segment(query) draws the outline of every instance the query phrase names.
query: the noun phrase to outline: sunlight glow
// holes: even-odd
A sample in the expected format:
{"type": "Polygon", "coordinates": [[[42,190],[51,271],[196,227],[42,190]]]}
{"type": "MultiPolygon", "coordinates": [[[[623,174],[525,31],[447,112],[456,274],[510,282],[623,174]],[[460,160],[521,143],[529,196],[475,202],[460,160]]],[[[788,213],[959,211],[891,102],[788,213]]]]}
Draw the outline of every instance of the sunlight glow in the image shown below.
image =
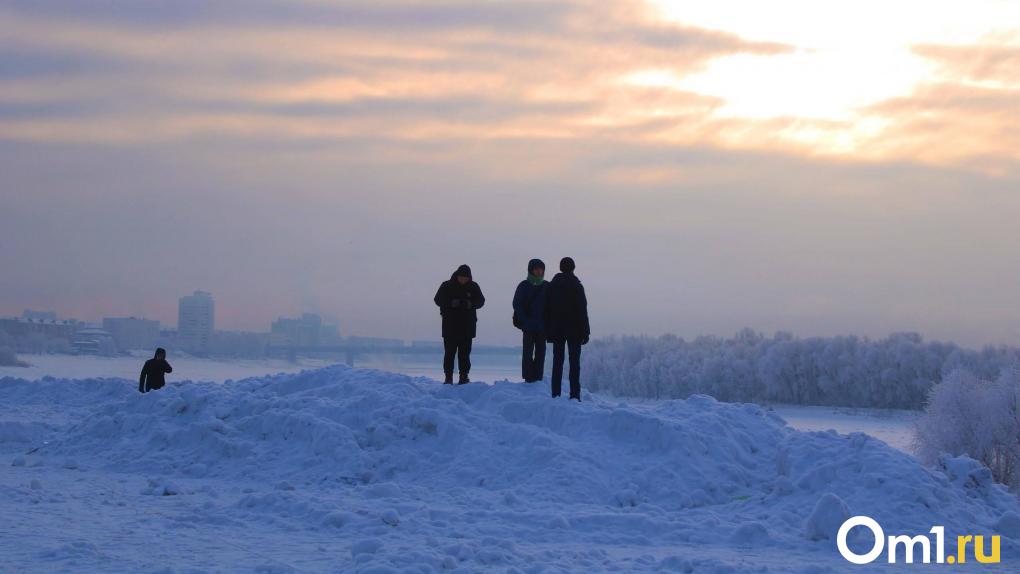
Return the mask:
{"type": "Polygon", "coordinates": [[[965,3],[949,2],[864,0],[840,5],[809,0],[781,0],[766,3],[723,0],[708,3],[683,0],[650,0],[663,18],[680,24],[727,31],[752,41],[772,41],[792,45],[795,51],[773,55],[742,54],[715,59],[701,72],[680,77],[667,70],[649,69],[622,78],[625,84],[673,89],[716,97],[724,103],[713,112],[717,117],[756,120],[795,118],[851,123],[852,129],[836,129],[827,134],[825,128],[785,131],[784,136],[829,147],[831,151],[852,151],[856,143],[879,135],[885,122],[867,115],[867,107],[889,99],[907,97],[920,88],[939,81],[939,66],[914,50],[922,44],[973,45],[1015,37],[1020,25],[1020,3],[1000,0],[980,0],[965,3]]]}

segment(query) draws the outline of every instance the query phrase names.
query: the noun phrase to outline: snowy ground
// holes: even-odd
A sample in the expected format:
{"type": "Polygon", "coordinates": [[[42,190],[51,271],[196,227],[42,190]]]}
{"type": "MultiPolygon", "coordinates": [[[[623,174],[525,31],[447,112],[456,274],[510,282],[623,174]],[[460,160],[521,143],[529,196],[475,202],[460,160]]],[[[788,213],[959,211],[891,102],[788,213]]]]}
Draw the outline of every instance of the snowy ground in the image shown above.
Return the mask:
{"type": "MultiPolygon", "coordinates": [[[[775,405],[770,407],[796,429],[824,431],[831,429],[841,433],[864,432],[906,452],[910,452],[915,412],[883,409],[853,409],[813,406],[775,405]]],[[[35,379],[47,376],[58,378],[135,378],[147,355],[112,358],[89,356],[53,355],[21,355],[22,359],[31,364],[29,368],[13,367],[0,367],[0,377],[35,379]]],[[[306,369],[321,368],[335,362],[319,359],[301,358],[295,363],[277,359],[243,360],[231,359],[209,359],[189,357],[171,357],[175,370],[169,380],[211,381],[215,382],[281,373],[295,373],[306,369]]],[[[358,366],[379,369],[413,376],[437,379],[443,376],[439,357],[392,356],[380,355],[359,361],[358,366]]],[[[474,379],[487,381],[520,381],[517,357],[482,357],[475,358],[472,374],[474,379]]],[[[630,402],[645,402],[637,399],[626,399],[630,402]]]]}
{"type": "Polygon", "coordinates": [[[549,399],[545,385],[502,384],[453,387],[397,374],[339,367],[219,384],[173,384],[157,393],[137,394],[134,380],[0,380],[0,572],[350,572],[598,572],[609,571],[738,572],[899,572],[904,565],[853,567],[839,556],[829,535],[838,524],[839,498],[851,513],[872,515],[891,534],[919,534],[940,523],[951,534],[1003,534],[1001,565],[954,566],[953,571],[1016,572],[1020,555],[1020,501],[989,481],[969,459],[952,459],[944,473],[922,468],[915,459],[865,435],[797,432],[757,405],[720,404],[706,397],[636,404],[593,397],[581,404],[549,399]]]}

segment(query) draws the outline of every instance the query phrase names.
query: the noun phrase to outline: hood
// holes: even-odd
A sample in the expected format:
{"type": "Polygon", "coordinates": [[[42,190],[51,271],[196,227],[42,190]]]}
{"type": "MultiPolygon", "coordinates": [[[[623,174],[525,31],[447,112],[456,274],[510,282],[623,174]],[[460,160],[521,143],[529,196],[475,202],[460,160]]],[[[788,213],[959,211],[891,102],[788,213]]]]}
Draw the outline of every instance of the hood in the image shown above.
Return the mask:
{"type": "Polygon", "coordinates": [[[470,267],[465,264],[459,266],[453,273],[451,276],[451,280],[456,280],[457,276],[467,276],[468,278],[473,280],[470,267]]]}

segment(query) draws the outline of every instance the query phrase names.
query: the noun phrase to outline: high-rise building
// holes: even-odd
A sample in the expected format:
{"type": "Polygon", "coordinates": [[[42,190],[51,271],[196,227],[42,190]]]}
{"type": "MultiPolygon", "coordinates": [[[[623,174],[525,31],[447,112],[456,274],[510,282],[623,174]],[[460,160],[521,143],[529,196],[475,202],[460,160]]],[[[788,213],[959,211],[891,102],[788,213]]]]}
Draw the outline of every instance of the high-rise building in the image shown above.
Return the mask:
{"type": "Polygon", "coordinates": [[[179,301],[178,330],[178,341],[182,349],[188,352],[199,354],[204,354],[209,351],[210,343],[214,329],[214,301],[211,294],[201,291],[195,291],[192,295],[181,297],[179,301]]]}

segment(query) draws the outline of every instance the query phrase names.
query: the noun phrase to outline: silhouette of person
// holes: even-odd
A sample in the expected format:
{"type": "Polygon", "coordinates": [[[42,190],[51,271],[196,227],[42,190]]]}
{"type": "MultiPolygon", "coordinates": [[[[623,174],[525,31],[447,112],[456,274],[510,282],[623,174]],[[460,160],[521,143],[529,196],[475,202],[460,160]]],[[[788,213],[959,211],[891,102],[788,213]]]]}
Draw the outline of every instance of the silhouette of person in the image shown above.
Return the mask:
{"type": "Polygon", "coordinates": [[[434,301],[439,308],[442,318],[442,335],[444,343],[444,384],[453,384],[454,360],[456,356],[459,372],[459,384],[469,383],[469,372],[471,367],[470,356],[473,338],[476,336],[477,310],[484,305],[485,299],[479,286],[473,281],[470,267],[462,264],[452,275],[450,279],[442,283],[436,293],[434,301]]]}
{"type": "Polygon", "coordinates": [[[514,325],[521,330],[523,335],[522,377],[526,384],[543,380],[546,349],[546,311],[548,282],[544,280],[545,264],[539,259],[532,259],[528,264],[528,274],[526,279],[520,282],[515,292],[512,305],[514,310],[514,325]]]}
{"type": "Polygon", "coordinates": [[[548,310],[547,331],[548,339],[553,343],[553,359],[551,389],[553,397],[560,397],[565,346],[569,356],[569,372],[570,398],[580,401],[580,362],[581,346],[588,343],[590,335],[590,329],[585,292],[580,280],[574,275],[575,264],[572,258],[564,257],[560,263],[560,271],[548,285],[548,310]]]}
{"type": "Polygon", "coordinates": [[[166,351],[162,348],[157,348],[153,358],[146,361],[141,371],[139,382],[139,392],[143,393],[162,388],[165,384],[165,379],[164,375],[172,372],[172,367],[166,360],[166,351]]]}

